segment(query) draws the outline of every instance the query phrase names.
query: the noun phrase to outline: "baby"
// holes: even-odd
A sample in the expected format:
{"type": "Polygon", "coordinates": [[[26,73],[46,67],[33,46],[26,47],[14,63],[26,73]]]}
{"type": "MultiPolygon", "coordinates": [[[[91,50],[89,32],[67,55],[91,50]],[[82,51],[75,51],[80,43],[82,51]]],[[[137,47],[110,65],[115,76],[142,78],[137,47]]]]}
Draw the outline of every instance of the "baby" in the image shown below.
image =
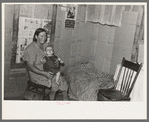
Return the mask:
{"type": "MultiPolygon", "coordinates": [[[[56,84],[60,85],[59,84],[59,80],[60,72],[60,64],[64,65],[64,62],[59,58],[55,55],[54,56],[54,51],[52,47],[53,46],[47,46],[45,50],[46,56],[41,59],[41,62],[44,63],[43,66],[43,70],[47,72],[52,72],[54,76],[55,74],[56,78],[56,84]],[[58,68],[55,64],[56,59],[57,61],[58,59],[59,63],[58,68]]],[[[49,88],[51,85],[51,79],[48,80],[49,84],[49,88]]]]}

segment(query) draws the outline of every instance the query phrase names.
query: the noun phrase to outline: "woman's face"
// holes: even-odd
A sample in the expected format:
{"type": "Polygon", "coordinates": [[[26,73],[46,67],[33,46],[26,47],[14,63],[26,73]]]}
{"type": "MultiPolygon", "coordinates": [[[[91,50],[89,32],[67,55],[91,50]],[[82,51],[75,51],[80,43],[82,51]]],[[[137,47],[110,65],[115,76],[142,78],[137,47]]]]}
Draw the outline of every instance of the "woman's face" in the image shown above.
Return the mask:
{"type": "Polygon", "coordinates": [[[40,44],[44,44],[46,40],[46,32],[41,32],[41,34],[40,32],[38,36],[36,35],[37,42],[42,43],[40,44]]]}

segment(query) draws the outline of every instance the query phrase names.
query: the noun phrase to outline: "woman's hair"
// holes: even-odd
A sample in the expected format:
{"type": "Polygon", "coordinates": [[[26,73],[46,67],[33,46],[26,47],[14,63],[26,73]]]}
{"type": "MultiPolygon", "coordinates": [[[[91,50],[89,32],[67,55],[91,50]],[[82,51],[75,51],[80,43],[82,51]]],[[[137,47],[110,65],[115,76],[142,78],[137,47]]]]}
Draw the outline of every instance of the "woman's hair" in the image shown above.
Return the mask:
{"type": "Polygon", "coordinates": [[[46,30],[42,28],[40,28],[36,29],[36,30],[33,37],[33,41],[36,42],[37,40],[35,36],[37,35],[38,37],[39,33],[44,32],[46,33],[46,30]]]}

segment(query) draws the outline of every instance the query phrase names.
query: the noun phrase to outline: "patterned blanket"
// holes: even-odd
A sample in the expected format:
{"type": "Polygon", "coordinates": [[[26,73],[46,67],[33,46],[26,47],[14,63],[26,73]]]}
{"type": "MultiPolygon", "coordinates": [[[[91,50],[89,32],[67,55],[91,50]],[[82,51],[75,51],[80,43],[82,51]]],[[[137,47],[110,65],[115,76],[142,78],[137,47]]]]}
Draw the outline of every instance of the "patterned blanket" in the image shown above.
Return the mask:
{"type": "Polygon", "coordinates": [[[75,99],[79,101],[96,101],[97,99],[97,94],[99,89],[112,88],[114,85],[113,75],[108,74],[95,69],[93,65],[90,63],[85,63],[87,64],[83,64],[73,67],[69,68],[66,72],[65,75],[66,75],[66,79],[68,83],[69,87],[68,94],[69,97],[75,99]]]}

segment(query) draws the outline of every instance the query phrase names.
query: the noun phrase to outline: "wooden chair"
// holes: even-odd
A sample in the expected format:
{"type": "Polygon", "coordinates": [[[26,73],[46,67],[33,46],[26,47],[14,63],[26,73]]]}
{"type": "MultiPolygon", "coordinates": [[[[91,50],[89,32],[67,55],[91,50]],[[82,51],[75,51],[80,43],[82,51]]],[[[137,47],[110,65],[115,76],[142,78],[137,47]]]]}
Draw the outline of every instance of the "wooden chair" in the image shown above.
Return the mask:
{"type": "Polygon", "coordinates": [[[49,96],[50,92],[50,88],[46,86],[39,84],[36,83],[31,81],[30,78],[29,72],[27,67],[26,65],[26,69],[28,76],[29,80],[27,82],[27,87],[26,91],[30,92],[29,91],[31,92],[29,94],[35,93],[36,94],[42,97],[38,97],[40,98],[41,101],[41,99],[44,100],[49,100],[50,99],[49,96]],[[46,91],[46,88],[49,92],[48,93],[44,92],[46,91]]]}
{"type": "Polygon", "coordinates": [[[114,88],[110,89],[101,89],[99,90],[97,96],[98,94],[97,99],[99,101],[130,101],[130,97],[129,97],[131,92],[133,88],[139,73],[142,67],[142,63],[140,64],[131,62],[127,60],[126,61],[124,57],[123,59],[118,73],[117,78],[115,82],[116,84],[114,88]],[[120,83],[119,87],[118,84],[118,83],[120,83]]]}

